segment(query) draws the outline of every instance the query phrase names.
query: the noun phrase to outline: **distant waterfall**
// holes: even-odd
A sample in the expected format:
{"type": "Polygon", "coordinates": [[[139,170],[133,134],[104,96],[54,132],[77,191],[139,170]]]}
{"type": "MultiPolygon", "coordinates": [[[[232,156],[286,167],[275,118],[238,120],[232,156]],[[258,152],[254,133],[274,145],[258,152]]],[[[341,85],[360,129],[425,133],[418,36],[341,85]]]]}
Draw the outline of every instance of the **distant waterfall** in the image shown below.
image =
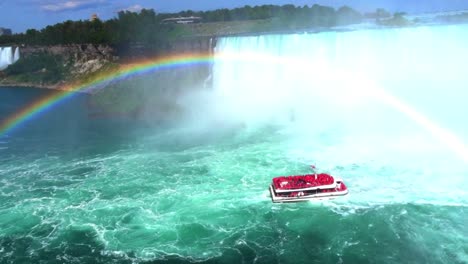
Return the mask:
{"type": "Polygon", "coordinates": [[[13,59],[13,63],[19,60],[20,56],[20,54],[19,47],[17,48],[16,49],[14,53],[13,59]]]}
{"type": "Polygon", "coordinates": [[[15,49],[12,47],[1,47],[0,50],[0,70],[4,70],[5,69],[10,65],[14,63],[19,60],[20,56],[19,47],[15,49]]]}

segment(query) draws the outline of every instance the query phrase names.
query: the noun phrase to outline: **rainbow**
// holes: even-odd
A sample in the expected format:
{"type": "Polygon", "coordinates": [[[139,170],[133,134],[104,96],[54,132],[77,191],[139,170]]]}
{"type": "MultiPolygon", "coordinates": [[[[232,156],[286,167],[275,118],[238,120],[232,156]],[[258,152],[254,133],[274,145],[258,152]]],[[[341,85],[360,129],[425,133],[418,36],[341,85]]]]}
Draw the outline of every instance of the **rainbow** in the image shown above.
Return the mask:
{"type": "Polygon", "coordinates": [[[78,94],[83,92],[87,92],[105,87],[106,85],[137,76],[146,74],[166,69],[181,67],[185,67],[210,63],[215,59],[212,54],[202,54],[190,54],[174,55],[141,61],[125,65],[116,70],[101,75],[90,81],[76,85],[72,85],[61,87],[56,91],[51,94],[36,101],[10,116],[5,120],[0,123],[0,137],[7,134],[22,124],[47,111],[64,100],[69,99],[78,94]]]}
{"type": "MultiPolygon", "coordinates": [[[[0,123],[0,137],[5,135],[17,127],[38,115],[50,109],[59,103],[81,92],[85,92],[103,88],[110,84],[129,78],[149,73],[167,69],[212,63],[216,60],[245,61],[249,62],[256,61],[261,61],[267,63],[286,63],[298,66],[299,69],[314,69],[318,72],[320,65],[311,65],[300,58],[294,57],[279,57],[268,54],[248,53],[229,53],[217,54],[215,58],[212,54],[185,54],[165,57],[142,61],[126,65],[121,67],[117,70],[100,76],[88,82],[73,86],[63,87],[59,90],[27,106],[18,112],[10,116],[4,121],[0,123]]],[[[395,97],[363,77],[359,77],[354,81],[361,84],[363,93],[375,96],[423,127],[430,132],[461,158],[464,162],[468,162],[468,148],[460,138],[450,131],[440,126],[418,111],[401,100],[395,97]]],[[[348,74],[342,73],[343,77],[348,74]]],[[[335,75],[340,72],[334,72],[335,75]]]]}

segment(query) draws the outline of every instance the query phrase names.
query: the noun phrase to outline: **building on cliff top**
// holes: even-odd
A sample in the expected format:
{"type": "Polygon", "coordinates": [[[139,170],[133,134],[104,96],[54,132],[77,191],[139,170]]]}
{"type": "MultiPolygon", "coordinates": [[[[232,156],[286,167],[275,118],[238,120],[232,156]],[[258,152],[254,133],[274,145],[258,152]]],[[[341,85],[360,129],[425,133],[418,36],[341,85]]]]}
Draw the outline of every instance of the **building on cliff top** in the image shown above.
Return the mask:
{"type": "Polygon", "coordinates": [[[0,36],[5,35],[12,35],[12,33],[11,29],[5,28],[0,27],[0,36]]]}
{"type": "Polygon", "coordinates": [[[200,23],[202,19],[201,17],[189,16],[191,17],[176,17],[163,19],[162,22],[164,24],[185,24],[200,23]]]}
{"type": "Polygon", "coordinates": [[[93,15],[92,13],[90,20],[91,22],[99,19],[99,18],[95,12],[93,15]]]}

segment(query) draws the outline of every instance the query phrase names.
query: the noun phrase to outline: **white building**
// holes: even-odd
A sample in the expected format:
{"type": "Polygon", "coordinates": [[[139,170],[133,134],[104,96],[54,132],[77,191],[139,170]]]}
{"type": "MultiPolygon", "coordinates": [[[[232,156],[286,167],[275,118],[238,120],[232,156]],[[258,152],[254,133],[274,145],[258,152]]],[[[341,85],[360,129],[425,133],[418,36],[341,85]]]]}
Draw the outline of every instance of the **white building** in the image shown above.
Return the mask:
{"type": "Polygon", "coordinates": [[[201,17],[189,16],[191,17],[178,17],[163,19],[162,22],[164,24],[187,24],[196,23],[200,23],[202,19],[201,17]]]}

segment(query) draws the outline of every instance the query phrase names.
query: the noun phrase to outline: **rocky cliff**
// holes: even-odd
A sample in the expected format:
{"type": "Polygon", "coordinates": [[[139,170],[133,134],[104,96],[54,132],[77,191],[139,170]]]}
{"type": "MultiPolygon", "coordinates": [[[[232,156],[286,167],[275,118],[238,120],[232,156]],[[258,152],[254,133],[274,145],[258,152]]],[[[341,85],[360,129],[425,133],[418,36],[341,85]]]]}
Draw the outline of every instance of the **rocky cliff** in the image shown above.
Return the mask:
{"type": "Polygon", "coordinates": [[[207,53],[212,53],[216,45],[216,37],[193,37],[191,38],[181,38],[175,41],[169,41],[165,43],[161,43],[156,46],[150,46],[140,43],[134,43],[129,45],[125,47],[120,47],[119,52],[119,56],[124,60],[128,59],[130,60],[155,57],[160,56],[164,56],[170,54],[200,53],[206,54],[207,53]]]}
{"type": "Polygon", "coordinates": [[[112,47],[103,45],[81,44],[75,44],[71,45],[37,46],[19,45],[21,56],[19,60],[2,71],[0,71],[0,86],[25,86],[49,88],[61,88],[67,84],[87,78],[100,71],[116,66],[119,59],[115,51],[112,47]]]}
{"type": "Polygon", "coordinates": [[[101,72],[110,70],[128,62],[171,54],[192,53],[211,53],[216,43],[215,38],[209,37],[196,37],[192,38],[185,38],[167,42],[152,46],[136,43],[131,44],[124,47],[115,48],[108,45],[79,44],[48,46],[33,46],[21,45],[21,58],[17,63],[12,65],[4,71],[0,73],[0,86],[4,85],[33,86],[39,87],[58,88],[65,84],[91,78],[101,72]]]}
{"type": "Polygon", "coordinates": [[[112,47],[105,45],[81,44],[74,44],[70,45],[46,46],[25,46],[21,48],[23,58],[26,59],[30,58],[38,54],[45,54],[54,56],[59,58],[70,67],[70,73],[74,76],[91,73],[98,71],[105,65],[112,62],[117,62],[118,58],[115,51],[112,47]]]}

